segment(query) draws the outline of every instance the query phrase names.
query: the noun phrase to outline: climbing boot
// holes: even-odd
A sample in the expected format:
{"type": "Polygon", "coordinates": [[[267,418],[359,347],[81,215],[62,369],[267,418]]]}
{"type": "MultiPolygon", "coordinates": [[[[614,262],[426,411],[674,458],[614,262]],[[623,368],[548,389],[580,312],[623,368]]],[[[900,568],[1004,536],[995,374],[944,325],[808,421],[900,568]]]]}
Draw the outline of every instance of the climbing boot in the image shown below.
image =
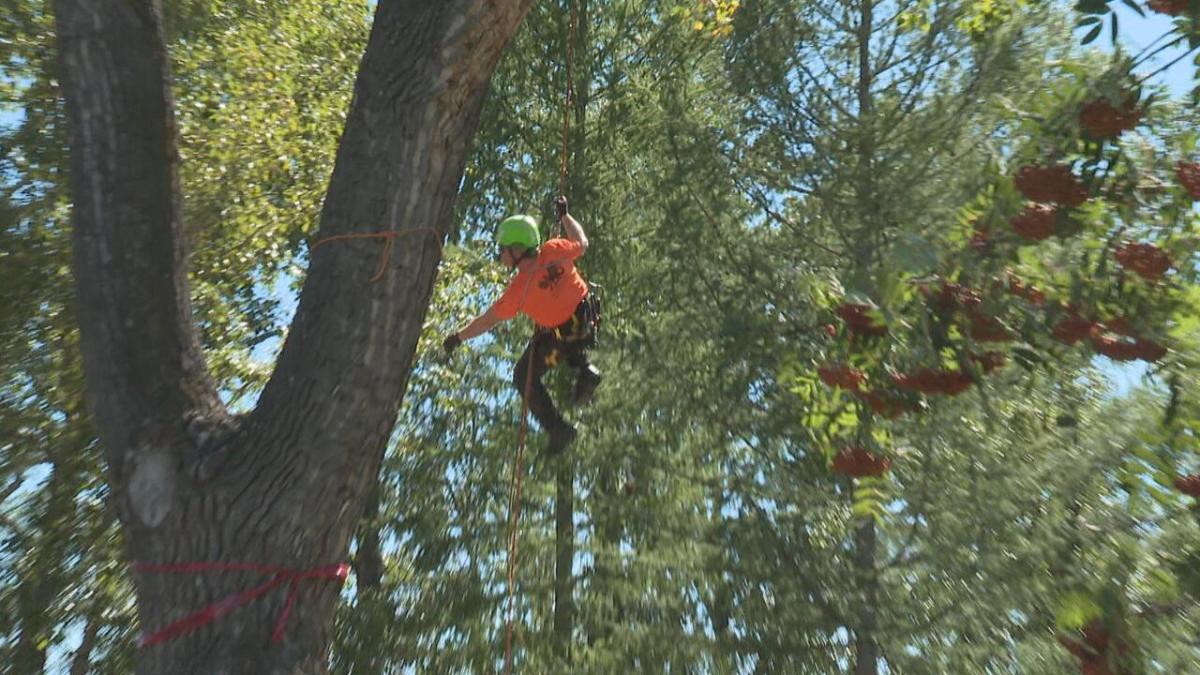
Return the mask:
{"type": "Polygon", "coordinates": [[[577,435],[576,429],[571,425],[565,421],[561,421],[547,429],[549,438],[544,453],[548,457],[556,456],[569,446],[575,439],[577,435]]]}
{"type": "Polygon", "coordinates": [[[578,405],[589,402],[602,379],[600,371],[593,366],[589,364],[580,371],[575,384],[573,396],[574,403],[578,405]]]}

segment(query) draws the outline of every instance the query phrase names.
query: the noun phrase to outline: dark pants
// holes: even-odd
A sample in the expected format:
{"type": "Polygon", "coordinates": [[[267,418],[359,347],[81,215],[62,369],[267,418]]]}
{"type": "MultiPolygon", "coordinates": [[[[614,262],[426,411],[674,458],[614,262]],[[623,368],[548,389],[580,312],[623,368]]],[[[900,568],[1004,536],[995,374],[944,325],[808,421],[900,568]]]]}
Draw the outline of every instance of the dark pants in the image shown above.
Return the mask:
{"type": "Polygon", "coordinates": [[[537,328],[531,341],[516,364],[513,373],[513,383],[520,394],[524,396],[531,359],[533,366],[532,379],[529,383],[528,407],[544,430],[562,425],[566,422],[556,408],[542,380],[544,374],[564,361],[579,374],[589,366],[587,351],[594,343],[590,325],[585,318],[585,305],[581,302],[571,319],[555,329],[537,328]]]}

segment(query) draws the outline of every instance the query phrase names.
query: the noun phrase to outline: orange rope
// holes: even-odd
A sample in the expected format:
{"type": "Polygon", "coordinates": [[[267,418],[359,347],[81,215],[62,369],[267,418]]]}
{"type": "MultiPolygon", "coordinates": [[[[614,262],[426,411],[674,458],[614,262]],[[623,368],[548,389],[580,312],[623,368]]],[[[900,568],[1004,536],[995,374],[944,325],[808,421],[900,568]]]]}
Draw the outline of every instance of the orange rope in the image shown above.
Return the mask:
{"type": "MultiPolygon", "coordinates": [[[[573,49],[578,20],[576,3],[570,2],[569,34],[567,41],[566,74],[566,98],[563,110],[563,123],[560,159],[559,194],[565,196],[567,192],[570,123],[569,118],[574,98],[573,75],[573,49]]],[[[561,234],[562,224],[556,219],[552,234],[556,231],[561,234]]]]}
{"type": "Polygon", "coordinates": [[[521,512],[521,493],[523,472],[523,457],[527,432],[528,402],[533,378],[534,360],[537,356],[537,348],[535,343],[531,341],[529,360],[526,364],[527,370],[518,440],[518,448],[514,470],[512,494],[510,504],[510,527],[508,537],[508,553],[507,570],[508,602],[505,647],[505,675],[511,674],[512,665],[512,644],[516,597],[515,586],[519,537],[518,524],[521,512]]]}
{"type": "Polygon", "coordinates": [[[397,231],[357,233],[334,235],[320,239],[312,245],[310,250],[314,251],[323,244],[334,241],[341,240],[375,238],[382,238],[387,241],[381,254],[380,262],[375,274],[368,282],[375,283],[381,279],[387,268],[396,237],[408,234],[429,233],[435,235],[440,253],[441,249],[440,237],[442,233],[434,227],[418,227],[397,231]]]}
{"type": "MultiPolygon", "coordinates": [[[[531,342],[518,439],[518,446],[514,470],[512,494],[510,505],[510,527],[508,537],[508,561],[507,569],[508,601],[505,644],[505,675],[510,675],[512,671],[512,648],[514,627],[519,539],[518,525],[522,508],[521,500],[524,454],[528,423],[528,404],[533,376],[534,360],[537,356],[537,346],[531,342]]],[[[566,195],[568,171],[570,116],[574,93],[573,86],[573,49],[578,19],[576,3],[570,2],[569,32],[567,43],[567,64],[566,100],[564,104],[562,142],[560,160],[559,195],[566,195]]],[[[556,228],[562,228],[561,223],[556,220],[556,228]]]]}
{"type": "Polygon", "coordinates": [[[566,80],[566,99],[564,107],[563,118],[562,146],[560,160],[559,193],[566,195],[566,182],[568,170],[568,163],[569,117],[574,96],[573,85],[573,46],[577,20],[577,13],[576,6],[573,1],[570,8],[569,33],[567,44],[566,80]]]}

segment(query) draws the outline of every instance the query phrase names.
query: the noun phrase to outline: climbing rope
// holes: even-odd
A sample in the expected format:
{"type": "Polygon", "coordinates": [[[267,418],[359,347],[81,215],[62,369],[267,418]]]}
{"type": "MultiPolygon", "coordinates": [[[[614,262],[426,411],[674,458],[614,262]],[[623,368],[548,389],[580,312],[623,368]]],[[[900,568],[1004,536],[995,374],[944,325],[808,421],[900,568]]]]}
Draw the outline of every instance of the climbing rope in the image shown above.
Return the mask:
{"type": "Polygon", "coordinates": [[[396,237],[411,234],[428,233],[433,234],[440,251],[441,247],[441,232],[432,227],[418,227],[398,231],[394,230],[381,232],[371,232],[334,235],[320,239],[312,245],[310,251],[314,251],[320,246],[329,242],[341,240],[375,238],[382,238],[386,240],[375,275],[368,282],[375,283],[381,279],[387,268],[396,237]]]}
{"type": "Polygon", "coordinates": [[[566,73],[566,93],[563,111],[563,120],[559,183],[559,194],[565,195],[567,186],[569,146],[569,117],[574,97],[573,84],[573,50],[577,21],[577,11],[575,3],[570,3],[569,36],[567,42],[566,73]]]}
{"type": "Polygon", "coordinates": [[[531,343],[529,359],[526,364],[526,378],[518,439],[518,446],[513,473],[513,486],[510,492],[510,523],[508,537],[507,581],[508,601],[506,622],[505,655],[505,675],[510,674],[512,665],[512,649],[516,596],[515,587],[517,568],[519,536],[518,525],[522,508],[521,500],[524,452],[528,425],[528,402],[530,394],[534,368],[533,359],[537,357],[537,346],[531,343]]]}
{"type": "MultiPolygon", "coordinates": [[[[528,426],[528,402],[532,385],[533,359],[537,358],[537,346],[531,343],[524,388],[523,402],[511,492],[507,574],[508,600],[505,646],[505,675],[512,674],[512,649],[514,626],[516,593],[515,589],[518,566],[519,526],[524,453],[528,426]]],[[[567,43],[566,70],[566,93],[564,105],[560,160],[559,195],[566,195],[568,172],[570,120],[571,108],[574,96],[573,79],[573,49],[578,21],[577,8],[575,2],[570,2],[570,13],[567,43]]],[[[562,224],[556,218],[555,229],[561,233],[562,224]]]]}
{"type": "MultiPolygon", "coordinates": [[[[573,75],[573,50],[578,20],[576,3],[571,2],[567,44],[565,99],[563,109],[563,122],[562,127],[558,195],[567,195],[567,190],[569,149],[570,115],[574,98],[573,75]]],[[[562,234],[562,224],[556,219],[551,234],[562,234]]]]}

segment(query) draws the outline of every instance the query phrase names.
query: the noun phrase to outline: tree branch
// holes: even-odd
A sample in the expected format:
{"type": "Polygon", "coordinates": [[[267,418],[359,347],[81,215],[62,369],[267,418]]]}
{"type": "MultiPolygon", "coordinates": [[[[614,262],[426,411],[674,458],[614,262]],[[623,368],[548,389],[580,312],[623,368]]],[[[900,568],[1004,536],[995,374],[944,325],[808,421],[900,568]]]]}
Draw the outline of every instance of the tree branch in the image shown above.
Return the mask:
{"type": "Polygon", "coordinates": [[[71,146],[70,169],[73,201],[74,274],[79,293],[78,310],[89,399],[99,422],[99,431],[114,471],[120,475],[127,450],[146,443],[161,444],[182,440],[182,420],[188,413],[219,414],[223,409],[204,363],[190,309],[178,168],[177,138],[160,6],[151,0],[56,0],[55,13],[71,146]]]}
{"type": "MultiPolygon", "coordinates": [[[[430,298],[470,141],[475,134],[489,79],[502,52],[533,0],[494,2],[475,0],[422,4],[385,0],[378,5],[322,213],[318,240],[355,233],[391,233],[396,246],[378,283],[366,283],[380,253],[378,241],[367,239],[340,241],[315,249],[293,323],[275,370],[246,429],[251,439],[270,435],[281,425],[287,425],[294,444],[279,451],[286,454],[312,453],[331,466],[362,463],[373,476],[403,396],[430,298]]],[[[262,457],[259,461],[273,462],[281,457],[262,457]]]]}

